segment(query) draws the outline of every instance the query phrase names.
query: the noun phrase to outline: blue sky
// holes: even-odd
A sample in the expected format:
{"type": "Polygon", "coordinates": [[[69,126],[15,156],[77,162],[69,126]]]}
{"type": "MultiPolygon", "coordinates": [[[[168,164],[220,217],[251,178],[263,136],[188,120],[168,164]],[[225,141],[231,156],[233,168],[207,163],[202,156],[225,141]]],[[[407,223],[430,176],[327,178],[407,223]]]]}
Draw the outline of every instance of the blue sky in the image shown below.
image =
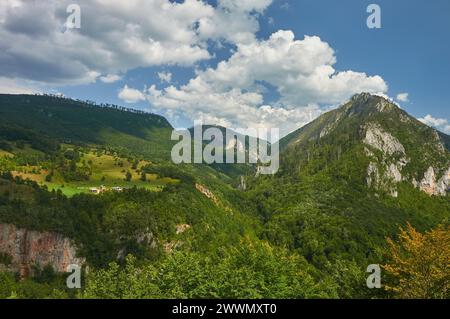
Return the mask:
{"type": "MultiPolygon", "coordinates": [[[[449,78],[450,70],[450,1],[443,0],[431,1],[420,0],[370,1],[351,0],[331,1],[313,0],[309,1],[290,1],[291,9],[287,12],[275,9],[273,15],[280,24],[275,25],[280,28],[291,28],[297,34],[317,34],[337,51],[337,69],[350,69],[361,70],[370,74],[380,74],[388,84],[390,97],[402,92],[409,92],[410,103],[401,103],[406,110],[416,116],[421,116],[430,113],[440,117],[450,118],[450,82],[449,78]],[[366,28],[365,21],[368,15],[365,10],[370,3],[378,3],[382,11],[382,28],[375,30],[366,28]]],[[[261,33],[264,37],[267,32],[265,27],[261,33]]]]}
{"type": "Polygon", "coordinates": [[[450,82],[447,77],[450,72],[450,0],[398,0],[342,0],[338,1],[310,0],[256,0],[246,1],[224,0],[198,4],[194,1],[177,1],[180,5],[170,5],[169,0],[152,0],[139,7],[130,7],[113,0],[108,7],[102,7],[102,1],[80,1],[82,29],[54,32],[55,26],[64,22],[65,1],[50,1],[36,9],[18,0],[8,0],[0,11],[0,46],[7,54],[0,54],[0,62],[5,66],[0,73],[0,90],[4,92],[26,90],[58,92],[70,97],[117,104],[151,111],[167,116],[175,127],[188,126],[198,117],[219,124],[237,127],[252,126],[283,126],[288,131],[304,124],[331,106],[337,106],[358,90],[379,91],[394,99],[407,111],[427,123],[450,133],[450,82]],[[368,29],[366,7],[373,2],[381,7],[381,29],[368,29]],[[138,25],[140,36],[131,43],[134,34],[130,25],[138,25]],[[101,79],[109,74],[121,79],[106,83],[101,79]],[[33,48],[35,52],[22,53],[21,43],[33,48]],[[269,65],[257,60],[263,55],[275,64],[269,65]],[[277,45],[281,48],[292,47],[279,57],[277,45]],[[133,54],[128,54],[121,43],[131,46],[133,54]],[[143,27],[145,19],[156,21],[143,27]],[[110,42],[117,33],[117,45],[110,42]],[[322,77],[327,81],[326,85],[319,83],[322,77]],[[197,25],[201,26],[195,32],[189,33],[197,25]],[[46,61],[56,51],[59,55],[46,61]],[[304,35],[317,38],[305,39],[304,35]]]}

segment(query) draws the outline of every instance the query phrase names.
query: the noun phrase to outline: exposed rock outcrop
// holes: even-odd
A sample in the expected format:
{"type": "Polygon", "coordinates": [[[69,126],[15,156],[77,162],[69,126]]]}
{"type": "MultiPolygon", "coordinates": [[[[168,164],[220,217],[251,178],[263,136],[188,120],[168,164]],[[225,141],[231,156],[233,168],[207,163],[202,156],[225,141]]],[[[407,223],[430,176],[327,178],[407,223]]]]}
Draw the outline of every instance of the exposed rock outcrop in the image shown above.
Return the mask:
{"type": "Polygon", "coordinates": [[[364,143],[377,149],[381,151],[386,155],[393,155],[397,153],[405,155],[405,150],[404,146],[400,143],[398,139],[394,137],[389,133],[383,130],[380,125],[374,123],[370,123],[365,126],[366,132],[364,140],[364,143]]]}
{"type": "MultiPolygon", "coordinates": [[[[163,243],[163,248],[166,253],[172,253],[172,252],[180,247],[184,244],[184,241],[180,240],[173,240],[163,243]]],[[[191,225],[187,224],[179,224],[177,225],[176,226],[176,235],[180,235],[186,232],[187,230],[191,228],[191,225]]]]}
{"type": "Polygon", "coordinates": [[[397,183],[401,181],[402,180],[402,176],[399,167],[400,166],[393,163],[389,165],[387,170],[386,172],[386,176],[393,181],[397,183]]]}
{"type": "Polygon", "coordinates": [[[188,224],[180,224],[176,226],[176,233],[177,235],[180,234],[184,233],[186,231],[190,228],[192,227],[188,224]]]}
{"type": "Polygon", "coordinates": [[[441,178],[437,182],[435,171],[433,167],[429,167],[425,173],[423,178],[418,185],[420,189],[430,195],[436,195],[445,196],[448,191],[449,191],[450,187],[450,168],[445,172],[441,178]]]}
{"type": "Polygon", "coordinates": [[[366,180],[368,186],[377,189],[385,190],[389,193],[394,197],[398,197],[398,193],[397,189],[396,184],[402,180],[401,168],[404,167],[400,164],[396,164],[392,163],[384,168],[384,174],[381,174],[377,164],[373,162],[371,162],[368,167],[366,180]]]}
{"type": "Polygon", "coordinates": [[[146,247],[150,249],[156,249],[158,246],[158,241],[151,230],[147,227],[145,231],[137,234],[125,236],[125,235],[120,236],[118,239],[120,243],[123,247],[119,250],[117,254],[116,259],[121,261],[125,259],[127,255],[131,253],[126,247],[127,247],[126,243],[133,241],[142,246],[142,247],[146,247]]]}
{"type": "Polygon", "coordinates": [[[334,121],[335,122],[333,122],[329,124],[321,131],[319,135],[321,139],[327,135],[336,128],[340,120],[344,113],[340,113],[334,121]]]}
{"type": "Polygon", "coordinates": [[[446,195],[450,190],[450,168],[447,169],[447,170],[437,183],[437,193],[440,195],[446,195]]]}
{"type": "Polygon", "coordinates": [[[435,130],[433,130],[433,136],[435,141],[434,146],[435,144],[440,153],[445,153],[445,147],[441,140],[441,139],[437,131],[435,130]]]}
{"type": "MultiPolygon", "coordinates": [[[[364,143],[382,153],[382,157],[380,160],[376,157],[375,153],[366,147],[365,150],[365,154],[376,162],[372,161],[367,169],[367,178],[366,178],[368,186],[387,191],[394,197],[398,197],[398,193],[396,184],[401,181],[403,177],[401,173],[402,169],[408,162],[404,146],[400,143],[398,139],[393,136],[389,133],[383,130],[381,126],[376,123],[369,123],[364,127],[365,131],[364,143]],[[400,155],[400,159],[396,160],[397,159],[400,155]]],[[[382,112],[386,106],[380,105],[382,112]]]]}
{"type": "Polygon", "coordinates": [[[219,200],[218,199],[209,189],[204,186],[200,184],[196,183],[195,185],[196,189],[208,198],[210,199],[217,205],[219,204],[219,200]]]}
{"type": "Polygon", "coordinates": [[[367,172],[367,178],[366,176],[367,185],[370,187],[377,187],[377,186],[379,179],[379,172],[376,163],[371,162],[368,167],[367,172]]]}
{"type": "Polygon", "coordinates": [[[76,249],[71,240],[60,234],[48,232],[29,231],[29,230],[17,227],[11,224],[0,224],[0,252],[11,257],[11,263],[9,266],[12,270],[20,272],[21,277],[27,277],[32,271],[34,266],[43,267],[49,265],[57,272],[67,272],[67,267],[71,264],[76,264],[80,266],[85,263],[85,259],[77,257],[76,249]]]}
{"type": "Polygon", "coordinates": [[[384,99],[381,99],[376,105],[377,110],[380,112],[386,112],[390,111],[394,107],[392,103],[384,99]]]}
{"type": "Polygon", "coordinates": [[[429,169],[425,172],[424,176],[419,185],[420,189],[428,194],[432,195],[435,193],[436,187],[436,180],[435,173],[433,167],[429,167],[429,169]]]}

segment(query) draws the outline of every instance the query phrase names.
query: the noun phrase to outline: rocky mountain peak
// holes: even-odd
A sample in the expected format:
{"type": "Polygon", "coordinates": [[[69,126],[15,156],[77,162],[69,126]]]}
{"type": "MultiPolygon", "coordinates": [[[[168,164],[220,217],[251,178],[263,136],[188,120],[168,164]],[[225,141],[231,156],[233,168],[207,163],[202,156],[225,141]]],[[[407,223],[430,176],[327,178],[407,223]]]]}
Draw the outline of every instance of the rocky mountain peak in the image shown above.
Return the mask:
{"type": "Polygon", "coordinates": [[[347,108],[350,113],[359,113],[364,115],[368,115],[376,113],[386,113],[392,111],[398,111],[401,109],[394,102],[382,96],[368,93],[361,93],[353,96],[347,104],[347,108]]]}
{"type": "Polygon", "coordinates": [[[350,101],[355,102],[365,103],[366,102],[370,99],[376,97],[376,96],[366,92],[364,92],[356,94],[351,97],[350,101]]]}
{"type": "MultiPolygon", "coordinates": [[[[293,165],[298,170],[316,160],[312,154],[327,154],[328,158],[325,167],[340,166],[339,162],[346,161],[352,158],[361,156],[364,167],[366,184],[370,188],[388,193],[395,197],[398,196],[398,183],[407,182],[419,189],[431,195],[446,195],[449,189],[450,153],[444,142],[449,137],[422,123],[400,108],[393,102],[381,96],[366,93],[362,93],[353,96],[349,101],[342,106],[321,116],[309,124],[288,136],[281,143],[290,170],[293,165]],[[346,154],[353,154],[344,160],[346,154]]],[[[349,162],[343,165],[355,165],[349,162]]]]}

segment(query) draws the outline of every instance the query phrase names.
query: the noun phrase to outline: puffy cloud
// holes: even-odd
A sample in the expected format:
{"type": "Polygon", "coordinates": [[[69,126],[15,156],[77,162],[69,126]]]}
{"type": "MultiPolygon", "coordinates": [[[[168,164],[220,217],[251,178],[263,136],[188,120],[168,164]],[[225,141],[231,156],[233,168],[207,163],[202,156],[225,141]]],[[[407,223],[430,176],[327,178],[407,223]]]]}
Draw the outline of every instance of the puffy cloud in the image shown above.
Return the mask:
{"type": "Polygon", "coordinates": [[[119,91],[118,97],[127,103],[134,103],[145,100],[146,98],[144,94],[140,91],[136,89],[130,88],[126,85],[119,91]]]}
{"type": "Polygon", "coordinates": [[[245,1],[237,0],[218,0],[218,9],[213,16],[205,16],[199,20],[198,29],[200,38],[205,39],[224,39],[229,42],[234,43],[247,43],[253,41],[255,32],[259,30],[259,24],[257,20],[258,15],[262,14],[265,9],[271,4],[273,0],[249,0],[245,1]]]}
{"type": "Polygon", "coordinates": [[[205,123],[221,125],[232,128],[256,128],[260,127],[273,128],[279,128],[282,135],[286,134],[302,125],[307,123],[322,113],[321,109],[316,105],[311,105],[300,108],[295,108],[289,109],[282,107],[276,107],[264,104],[262,95],[254,92],[244,92],[239,89],[235,89],[225,92],[218,92],[210,91],[209,88],[189,91],[171,86],[163,90],[158,90],[153,86],[149,88],[147,96],[153,107],[162,109],[168,116],[179,115],[187,116],[190,120],[201,120],[205,123]]]}
{"type": "MultiPolygon", "coordinates": [[[[77,2],[81,8],[81,29],[64,30],[63,26],[67,17],[66,8],[73,0],[28,1],[24,0],[4,0],[0,4],[0,76],[55,84],[69,84],[90,83],[98,80],[109,83],[119,79],[117,75],[134,68],[165,65],[193,66],[199,61],[211,58],[210,47],[218,42],[226,42],[234,45],[234,50],[230,58],[221,62],[215,67],[196,71],[196,76],[182,86],[171,85],[162,89],[153,86],[143,92],[125,85],[119,92],[119,98],[128,103],[134,103],[146,99],[167,115],[176,118],[181,116],[193,119],[202,118],[210,122],[226,124],[233,127],[280,127],[284,134],[310,121],[322,112],[322,105],[334,105],[361,91],[386,93],[387,85],[379,75],[372,76],[350,70],[336,71],[334,67],[336,59],[334,50],[318,37],[312,36],[297,41],[292,31],[278,31],[267,40],[258,40],[255,35],[259,28],[258,19],[274,0],[217,0],[215,6],[196,0],[175,1],[165,0],[81,0],[77,2]],[[279,97],[275,102],[269,103],[264,99],[267,88],[275,88],[279,97]]],[[[163,83],[171,83],[170,73],[157,74],[163,83]]]]}
{"type": "Polygon", "coordinates": [[[337,62],[333,49],[318,37],[305,36],[304,40],[296,40],[292,31],[277,31],[269,39],[261,41],[255,40],[248,43],[240,43],[236,51],[228,60],[220,62],[216,68],[211,68],[201,71],[186,84],[179,87],[172,86],[159,90],[153,85],[147,92],[148,99],[153,106],[162,110],[170,110],[170,114],[182,113],[193,119],[203,119],[215,123],[226,123],[232,127],[280,127],[282,135],[310,121],[321,113],[320,105],[339,104],[358,92],[387,92],[387,85],[380,76],[368,76],[364,73],[349,71],[337,72],[332,66],[337,62]],[[264,88],[266,84],[276,89],[280,97],[276,102],[269,106],[264,100],[264,88]]]}
{"type": "Polygon", "coordinates": [[[81,28],[64,30],[64,25],[68,16],[66,9],[73,1],[67,0],[29,1],[25,0],[2,0],[0,6],[0,76],[14,78],[29,79],[48,83],[65,84],[89,83],[96,80],[100,74],[118,74],[134,68],[169,64],[192,65],[211,56],[208,50],[208,40],[234,42],[251,40],[259,27],[257,17],[273,0],[253,0],[249,1],[219,0],[215,7],[204,1],[188,0],[181,2],[166,0],[81,0],[77,1],[81,8],[81,28]]]}
{"type": "Polygon", "coordinates": [[[158,74],[157,74],[161,82],[165,82],[170,83],[172,80],[172,73],[168,72],[158,72],[158,74]]]}
{"type": "Polygon", "coordinates": [[[432,126],[442,126],[448,123],[448,120],[440,118],[434,118],[432,115],[428,114],[423,118],[418,119],[425,124],[432,126]]]}
{"type": "Polygon", "coordinates": [[[440,118],[436,118],[429,114],[423,118],[419,118],[419,122],[420,121],[429,126],[431,126],[447,134],[450,134],[450,122],[446,119],[440,118]]]}
{"type": "Polygon", "coordinates": [[[106,74],[108,75],[102,76],[101,75],[100,80],[105,83],[113,83],[118,81],[122,79],[122,77],[118,75],[110,74],[106,74]]]}
{"type": "Polygon", "coordinates": [[[396,100],[400,101],[401,102],[408,102],[409,100],[409,94],[407,93],[400,93],[396,96],[396,100]]]}

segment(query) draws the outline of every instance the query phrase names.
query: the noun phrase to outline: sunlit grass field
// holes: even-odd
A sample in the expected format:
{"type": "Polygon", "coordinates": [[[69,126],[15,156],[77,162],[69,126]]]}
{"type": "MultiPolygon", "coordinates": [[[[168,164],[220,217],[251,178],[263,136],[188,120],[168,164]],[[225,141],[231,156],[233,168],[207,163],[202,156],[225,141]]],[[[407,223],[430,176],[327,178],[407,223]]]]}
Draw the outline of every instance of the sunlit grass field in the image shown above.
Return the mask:
{"type": "MultiPolygon", "coordinates": [[[[58,172],[55,172],[51,182],[45,181],[49,171],[38,166],[24,166],[20,167],[15,171],[13,171],[13,175],[32,180],[43,186],[46,186],[50,190],[60,191],[65,195],[69,197],[82,193],[90,193],[90,188],[103,186],[109,189],[113,187],[131,188],[135,187],[140,188],[144,188],[150,191],[160,191],[164,186],[169,184],[178,183],[178,180],[165,177],[160,179],[157,174],[146,174],[146,181],[141,180],[140,170],[144,165],[152,164],[148,161],[141,160],[135,169],[132,168],[133,164],[126,159],[107,154],[97,155],[93,151],[82,155],[82,161],[89,162],[92,169],[92,173],[88,181],[66,182],[58,172]],[[126,172],[130,172],[131,176],[131,180],[127,181],[125,177],[126,172]]],[[[11,156],[13,155],[3,150],[1,156],[11,156]]]]}

